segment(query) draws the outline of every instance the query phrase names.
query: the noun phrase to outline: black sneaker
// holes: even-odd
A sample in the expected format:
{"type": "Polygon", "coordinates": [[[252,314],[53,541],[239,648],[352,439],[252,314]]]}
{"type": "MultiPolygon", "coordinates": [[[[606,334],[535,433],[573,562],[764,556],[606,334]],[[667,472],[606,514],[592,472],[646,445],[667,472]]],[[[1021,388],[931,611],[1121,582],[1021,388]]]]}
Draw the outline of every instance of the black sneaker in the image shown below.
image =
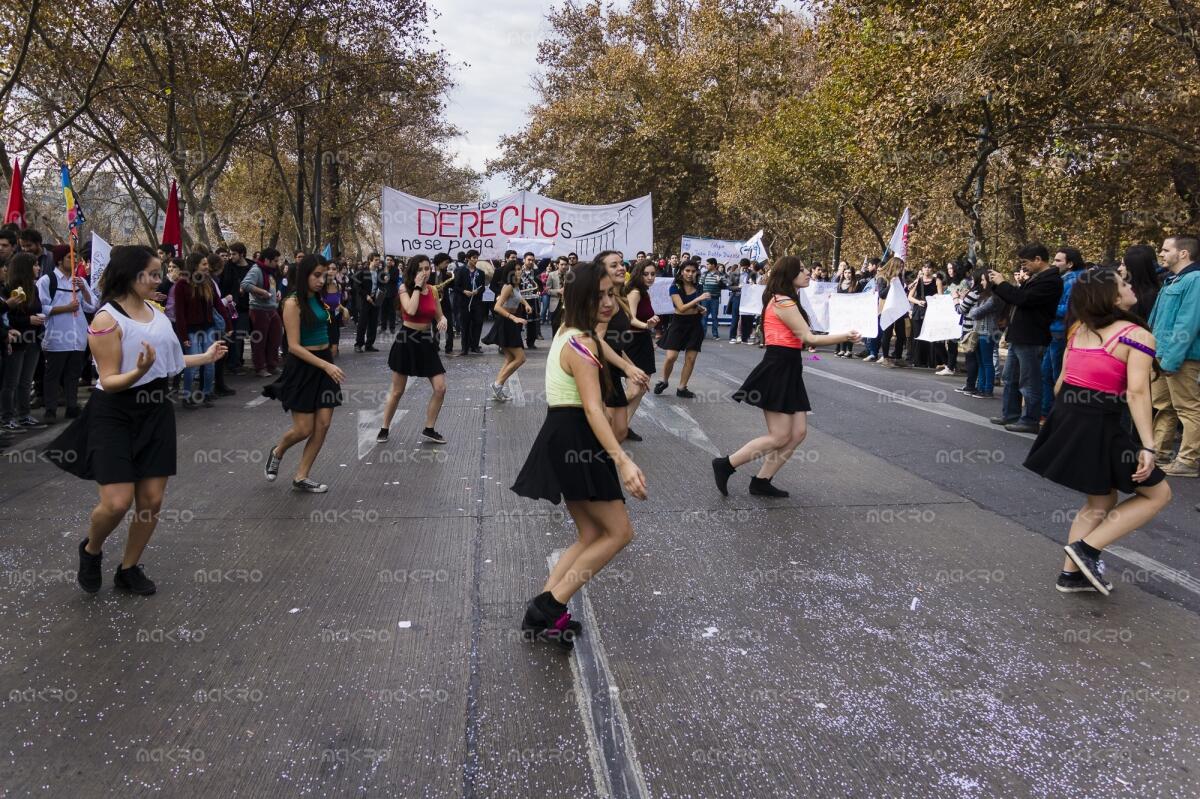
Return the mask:
{"type": "Polygon", "coordinates": [[[359,353],[363,352],[363,349],[361,345],[354,345],[354,351],[355,353],[359,353]]]}
{"type": "Polygon", "coordinates": [[[659,395],[663,393],[668,386],[667,381],[658,381],[654,387],[653,392],[654,394],[659,395]]]}
{"type": "Polygon", "coordinates": [[[711,460],[716,486],[723,496],[728,496],[728,491],[727,486],[728,480],[736,471],[732,465],[728,457],[722,457],[711,460]]]}
{"type": "Polygon", "coordinates": [[[79,546],[79,567],[77,575],[77,581],[84,590],[90,593],[96,593],[102,585],[102,574],[101,569],[102,553],[93,555],[85,550],[88,539],[84,539],[79,546]]]}
{"type": "Polygon", "coordinates": [[[210,408],[215,407],[215,403],[213,395],[205,395],[202,401],[202,406],[206,408],[210,408]]]}
{"type": "Polygon", "coordinates": [[[389,428],[381,428],[378,433],[375,439],[377,443],[384,443],[388,441],[389,437],[389,428]]]}
{"type": "Polygon", "coordinates": [[[989,420],[992,424],[1005,426],[1016,423],[1019,419],[1019,417],[993,417],[989,420]]]}
{"type": "Polygon", "coordinates": [[[366,346],[364,349],[365,352],[378,352],[379,350],[373,346],[366,346]]]}
{"type": "Polygon", "coordinates": [[[676,393],[678,397],[690,399],[695,398],[695,394],[685,387],[677,389],[676,393]]]}
{"type": "Polygon", "coordinates": [[[427,440],[439,444],[444,444],[448,442],[443,436],[433,428],[427,427],[422,430],[421,436],[427,440]]]}
{"type": "Polygon", "coordinates": [[[639,442],[643,441],[643,438],[638,434],[631,429],[633,428],[627,428],[626,439],[630,441],[639,442]]]}
{"type": "Polygon", "coordinates": [[[220,397],[227,397],[237,395],[237,390],[225,386],[215,388],[215,396],[220,397]]]}
{"type": "Polygon", "coordinates": [[[186,409],[191,410],[195,410],[199,408],[199,404],[193,399],[189,396],[185,396],[182,401],[182,406],[186,409]]]}
{"type": "Polygon", "coordinates": [[[301,480],[294,480],[292,483],[293,490],[305,493],[324,493],[328,491],[328,486],[317,482],[308,478],[301,480]]]}
{"type": "Polygon", "coordinates": [[[752,478],[748,492],[752,495],[782,498],[790,496],[789,492],[778,488],[773,485],[769,479],[758,478],[757,476],[752,478]]]}
{"type": "Polygon", "coordinates": [[[156,591],[156,585],[144,573],[141,564],[137,564],[127,569],[118,567],[114,577],[114,585],[117,589],[140,595],[153,595],[156,591]]]}
{"type": "Polygon", "coordinates": [[[1099,557],[1093,557],[1086,553],[1078,541],[1064,547],[1067,556],[1075,563],[1083,577],[1102,595],[1108,596],[1112,587],[1102,578],[1103,567],[1099,557]]]}
{"type": "MultiPolygon", "coordinates": [[[[1059,575],[1056,582],[1056,590],[1063,593],[1092,592],[1098,591],[1085,576],[1080,571],[1068,572],[1063,571],[1059,575]]],[[[1111,592],[1113,589],[1111,583],[1101,578],[1111,592]]]]}
{"type": "Polygon", "coordinates": [[[268,451],[264,466],[264,475],[268,481],[274,481],[277,476],[281,462],[281,458],[275,454],[273,446],[268,451]]]}
{"type": "Polygon", "coordinates": [[[549,603],[554,601],[547,591],[529,601],[521,625],[524,641],[529,642],[547,642],[568,653],[573,649],[576,632],[572,628],[569,612],[549,607],[549,603]]]}
{"type": "Polygon", "coordinates": [[[1011,432],[1038,434],[1041,425],[1035,422],[1018,421],[1018,422],[1005,425],[1005,429],[1011,432]]]}

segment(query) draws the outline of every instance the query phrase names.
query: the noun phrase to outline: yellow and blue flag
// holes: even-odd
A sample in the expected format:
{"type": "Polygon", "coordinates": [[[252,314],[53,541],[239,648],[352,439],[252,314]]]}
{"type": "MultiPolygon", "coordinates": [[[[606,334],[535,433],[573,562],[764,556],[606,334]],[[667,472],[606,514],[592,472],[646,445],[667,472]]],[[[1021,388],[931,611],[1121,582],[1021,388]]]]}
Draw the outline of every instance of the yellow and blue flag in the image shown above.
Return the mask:
{"type": "Polygon", "coordinates": [[[78,203],[71,182],[68,165],[64,161],[61,165],[61,179],[66,205],[70,234],[73,239],[77,240],[82,226],[86,220],[81,208],[78,203]]]}

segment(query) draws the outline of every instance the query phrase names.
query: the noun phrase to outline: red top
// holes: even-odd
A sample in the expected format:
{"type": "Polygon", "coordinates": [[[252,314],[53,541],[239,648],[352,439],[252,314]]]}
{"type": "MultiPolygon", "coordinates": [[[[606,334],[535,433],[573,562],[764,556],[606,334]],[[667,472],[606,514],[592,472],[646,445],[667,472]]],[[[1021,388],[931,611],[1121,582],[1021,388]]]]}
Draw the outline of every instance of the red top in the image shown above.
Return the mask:
{"type": "Polygon", "coordinates": [[[803,348],[803,342],[779,317],[775,310],[777,306],[782,308],[795,307],[796,303],[788,297],[781,295],[776,295],[769,302],[763,314],[763,327],[766,346],[780,346],[792,348],[803,348]]]}
{"type": "MultiPolygon", "coordinates": [[[[1107,339],[1100,348],[1077,348],[1073,346],[1074,335],[1071,336],[1064,358],[1064,382],[1087,389],[1118,395],[1124,393],[1127,387],[1127,364],[1114,356],[1109,348],[1110,344],[1128,331],[1139,326],[1130,324],[1107,339]]],[[[1121,343],[1129,343],[1123,337],[1121,343]]]]}
{"type": "Polygon", "coordinates": [[[634,310],[639,321],[645,322],[654,316],[653,305],[648,291],[640,293],[638,307],[634,310]]]}
{"type": "Polygon", "coordinates": [[[431,323],[436,319],[438,304],[438,300],[431,287],[426,286],[421,293],[416,313],[410,315],[401,306],[402,321],[418,325],[423,325],[431,323]]]}

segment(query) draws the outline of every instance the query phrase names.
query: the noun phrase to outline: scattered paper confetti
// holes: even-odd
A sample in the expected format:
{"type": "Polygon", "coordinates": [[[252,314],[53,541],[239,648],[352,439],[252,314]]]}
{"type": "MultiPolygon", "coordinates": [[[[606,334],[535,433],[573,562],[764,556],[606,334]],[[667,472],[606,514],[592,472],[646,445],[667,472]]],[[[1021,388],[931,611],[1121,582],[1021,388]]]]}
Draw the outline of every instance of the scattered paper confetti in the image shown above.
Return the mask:
{"type": "Polygon", "coordinates": [[[398,621],[398,627],[402,629],[406,629],[411,627],[412,625],[411,621],[398,621]]]}

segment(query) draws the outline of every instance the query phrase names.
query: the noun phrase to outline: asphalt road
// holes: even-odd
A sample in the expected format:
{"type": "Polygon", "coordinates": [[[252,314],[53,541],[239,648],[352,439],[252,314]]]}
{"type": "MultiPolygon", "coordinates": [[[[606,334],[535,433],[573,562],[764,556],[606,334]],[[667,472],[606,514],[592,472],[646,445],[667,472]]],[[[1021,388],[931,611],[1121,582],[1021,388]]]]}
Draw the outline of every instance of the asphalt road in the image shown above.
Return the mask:
{"type": "Polygon", "coordinates": [[[824,351],[807,361],[812,434],[775,482],[792,493],[783,501],[750,497],[745,466],[725,499],[712,487],[709,460],[759,433],[761,416],[728,396],[761,355],[757,348],[706,341],[689,401],[668,392],[645,406],[633,424],[646,440],[626,445],[649,479],[650,499],[629,501],[637,538],[571,605],[589,629],[572,656],[519,641],[516,630],[525,600],[540,589],[548,559],[573,539],[563,508],[520,499],[507,490],[541,421],[544,349],[532,352],[507,405],[484,398],[500,359],[495,354],[448,361],[450,391],[439,427],[451,440],[440,448],[417,443],[428,385],[412,386],[386,446],[373,443],[388,380],[385,341],[379,354],[343,354],[347,394],[313,474],[331,488],[322,496],[294,495],[285,480],[299,453],[289,453],[276,484],[262,479],[262,454],[287,424],[278,404],[256,400],[258,379],[234,378],[239,393],[212,410],[180,411],[179,473],[170,483],[162,524],[143,560],[160,591],[150,599],[116,595],[110,586],[124,532],[109,541],[102,592],[85,596],[74,583],[75,555],[96,491],[33,456],[48,431],[0,458],[0,720],[0,796],[139,795],[492,797],[1195,796],[1200,754],[1199,481],[1177,480],[1173,507],[1108,556],[1114,596],[1062,595],[1052,589],[1070,516],[1082,500],[1020,467],[1031,440],[987,424],[999,402],[960,398],[953,379],[847,361],[824,351]]]}

